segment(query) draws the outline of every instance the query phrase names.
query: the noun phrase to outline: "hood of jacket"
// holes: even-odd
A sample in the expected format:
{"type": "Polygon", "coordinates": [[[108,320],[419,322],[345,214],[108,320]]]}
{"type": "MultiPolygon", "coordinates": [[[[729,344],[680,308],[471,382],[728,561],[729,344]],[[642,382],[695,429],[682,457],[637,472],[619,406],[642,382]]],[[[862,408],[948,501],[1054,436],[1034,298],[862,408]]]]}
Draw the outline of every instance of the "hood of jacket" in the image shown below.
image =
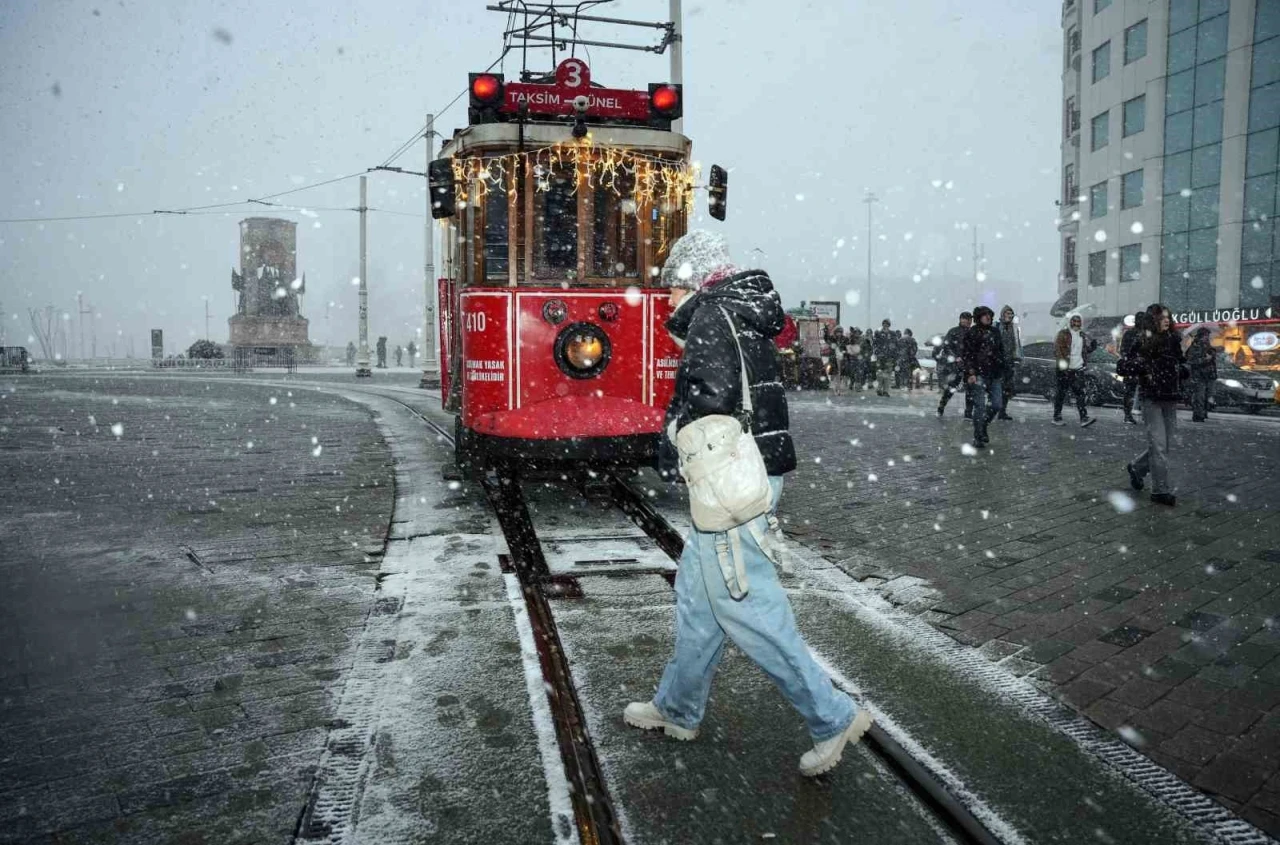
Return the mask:
{"type": "Polygon", "coordinates": [[[679,341],[685,340],[695,312],[707,307],[719,307],[738,317],[741,324],[752,328],[767,338],[773,338],[781,332],[785,323],[785,315],[780,299],[767,273],[761,270],[749,270],[737,273],[707,285],[695,293],[689,295],[672,314],[666,324],[667,330],[679,341]]]}

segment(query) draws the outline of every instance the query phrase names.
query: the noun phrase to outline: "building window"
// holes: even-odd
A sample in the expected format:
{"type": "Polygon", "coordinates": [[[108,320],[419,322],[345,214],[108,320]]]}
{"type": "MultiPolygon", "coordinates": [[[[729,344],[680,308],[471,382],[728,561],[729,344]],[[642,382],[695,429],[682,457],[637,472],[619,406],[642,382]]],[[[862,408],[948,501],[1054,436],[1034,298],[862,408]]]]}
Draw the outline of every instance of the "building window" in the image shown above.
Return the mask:
{"type": "Polygon", "coordinates": [[[1196,52],[1196,63],[1203,63],[1226,55],[1227,49],[1228,23],[1228,16],[1224,14],[1203,22],[1197,26],[1196,52]]]}
{"type": "Polygon", "coordinates": [[[1169,7],[1169,34],[1174,34],[1194,25],[1197,20],[1198,4],[1197,0],[1170,0],[1169,7]]]}
{"type": "Polygon", "coordinates": [[[1254,39],[1248,114],[1248,136],[1246,146],[1241,271],[1239,281],[1239,301],[1242,306],[1267,306],[1280,297],[1280,226],[1276,222],[1276,209],[1280,202],[1280,56],[1280,0],[1258,0],[1254,20],[1254,39]]]}
{"type": "Polygon", "coordinates": [[[1141,206],[1144,201],[1144,171],[1140,169],[1124,174],[1121,178],[1122,197],[1121,202],[1121,209],[1128,209],[1141,206]]]}
{"type": "Polygon", "coordinates": [[[1063,281],[1069,284],[1078,284],[1076,254],[1076,240],[1075,236],[1067,236],[1063,242],[1062,267],[1063,281]]]}
{"type": "Polygon", "coordinates": [[[1110,75],[1110,42],[1106,41],[1092,52],[1092,82],[1096,83],[1110,75]]]}
{"type": "Polygon", "coordinates": [[[1066,39],[1067,49],[1067,60],[1069,65],[1074,60],[1080,51],[1081,47],[1081,34],[1078,27],[1072,25],[1067,31],[1066,39]]]}
{"type": "Polygon", "coordinates": [[[1120,283],[1135,282],[1141,279],[1141,269],[1142,247],[1140,243],[1122,246],[1120,250],[1120,283]]]}
{"type": "Polygon", "coordinates": [[[1124,64],[1127,65],[1146,56],[1147,52],[1147,20],[1145,19],[1124,30],[1124,64]]]}
{"type": "Polygon", "coordinates": [[[1075,165],[1071,163],[1064,165],[1064,205],[1070,206],[1079,203],[1079,187],[1076,180],[1075,165]]]}
{"type": "Polygon", "coordinates": [[[1080,129],[1080,112],[1076,98],[1073,96],[1067,98],[1064,108],[1064,134],[1068,139],[1080,129]]]}
{"type": "Polygon", "coordinates": [[[1104,10],[1112,5],[1112,0],[1094,0],[1094,7],[1093,11],[1095,15],[1104,10]]]}
{"type": "Polygon", "coordinates": [[[1127,137],[1145,131],[1145,94],[1124,102],[1122,109],[1122,137],[1127,137]]]}
{"type": "Polygon", "coordinates": [[[1088,259],[1088,285],[1091,287],[1098,287],[1105,286],[1106,282],[1106,250],[1090,253],[1088,259]]]}
{"type": "Polygon", "coordinates": [[[1091,150],[1096,151],[1107,146],[1109,142],[1109,111],[1105,111],[1091,119],[1091,150]]]}
{"type": "Polygon", "coordinates": [[[1096,219],[1106,215],[1108,210],[1107,181],[1093,185],[1090,190],[1089,201],[1090,219],[1096,219]]]}

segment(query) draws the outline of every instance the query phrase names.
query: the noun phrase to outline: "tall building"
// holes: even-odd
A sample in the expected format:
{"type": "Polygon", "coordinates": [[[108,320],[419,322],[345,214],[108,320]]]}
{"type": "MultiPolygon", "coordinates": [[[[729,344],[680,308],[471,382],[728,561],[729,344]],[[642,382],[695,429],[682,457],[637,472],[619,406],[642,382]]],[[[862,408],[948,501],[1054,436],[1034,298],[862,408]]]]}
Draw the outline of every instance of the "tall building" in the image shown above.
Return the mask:
{"type": "Polygon", "coordinates": [[[1091,317],[1120,317],[1160,300],[1187,322],[1236,322],[1280,316],[1280,228],[1275,223],[1280,146],[1280,0],[1065,0],[1063,8],[1064,43],[1060,302],[1092,303],[1091,317]]]}

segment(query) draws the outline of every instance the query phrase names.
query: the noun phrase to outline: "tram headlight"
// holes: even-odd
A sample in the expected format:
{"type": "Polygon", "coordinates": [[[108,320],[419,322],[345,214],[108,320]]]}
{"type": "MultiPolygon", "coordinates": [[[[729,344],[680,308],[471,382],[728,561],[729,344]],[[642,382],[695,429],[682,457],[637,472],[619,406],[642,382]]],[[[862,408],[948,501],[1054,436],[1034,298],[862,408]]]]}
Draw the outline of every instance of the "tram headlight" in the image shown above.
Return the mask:
{"type": "Polygon", "coordinates": [[[564,373],[572,378],[581,379],[591,378],[601,373],[608,364],[611,356],[611,344],[607,335],[599,326],[589,323],[575,323],[563,329],[557,337],[555,344],[555,357],[557,364],[564,373]]]}

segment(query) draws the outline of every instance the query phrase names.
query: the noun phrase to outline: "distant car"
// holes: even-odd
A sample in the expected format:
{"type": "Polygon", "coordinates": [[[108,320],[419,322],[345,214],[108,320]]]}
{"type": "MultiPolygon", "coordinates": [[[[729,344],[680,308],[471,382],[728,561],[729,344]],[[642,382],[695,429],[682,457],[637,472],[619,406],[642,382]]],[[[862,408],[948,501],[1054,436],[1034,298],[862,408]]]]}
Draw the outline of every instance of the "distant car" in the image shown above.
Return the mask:
{"type": "MultiPolygon", "coordinates": [[[[1024,359],[1015,371],[1015,394],[1039,395],[1052,402],[1056,390],[1058,369],[1053,341],[1023,344],[1024,359]]],[[[1123,404],[1124,380],[1116,373],[1116,362],[1119,357],[1099,347],[1088,356],[1081,380],[1087,403],[1094,406],[1123,404]]],[[[1073,398],[1068,394],[1067,401],[1072,402],[1073,398]]]]}
{"type": "Polygon", "coordinates": [[[26,348],[19,346],[1,346],[0,351],[0,372],[18,372],[25,373],[29,371],[29,356],[26,348]]]}
{"type": "MultiPolygon", "coordinates": [[[[1217,377],[1210,394],[1210,407],[1217,409],[1233,408],[1248,413],[1256,413],[1264,408],[1273,407],[1280,396],[1280,384],[1268,376],[1236,366],[1225,352],[1219,352],[1217,358],[1217,377]]],[[[1183,397],[1189,404],[1192,384],[1187,380],[1183,385],[1183,397]]]]}

